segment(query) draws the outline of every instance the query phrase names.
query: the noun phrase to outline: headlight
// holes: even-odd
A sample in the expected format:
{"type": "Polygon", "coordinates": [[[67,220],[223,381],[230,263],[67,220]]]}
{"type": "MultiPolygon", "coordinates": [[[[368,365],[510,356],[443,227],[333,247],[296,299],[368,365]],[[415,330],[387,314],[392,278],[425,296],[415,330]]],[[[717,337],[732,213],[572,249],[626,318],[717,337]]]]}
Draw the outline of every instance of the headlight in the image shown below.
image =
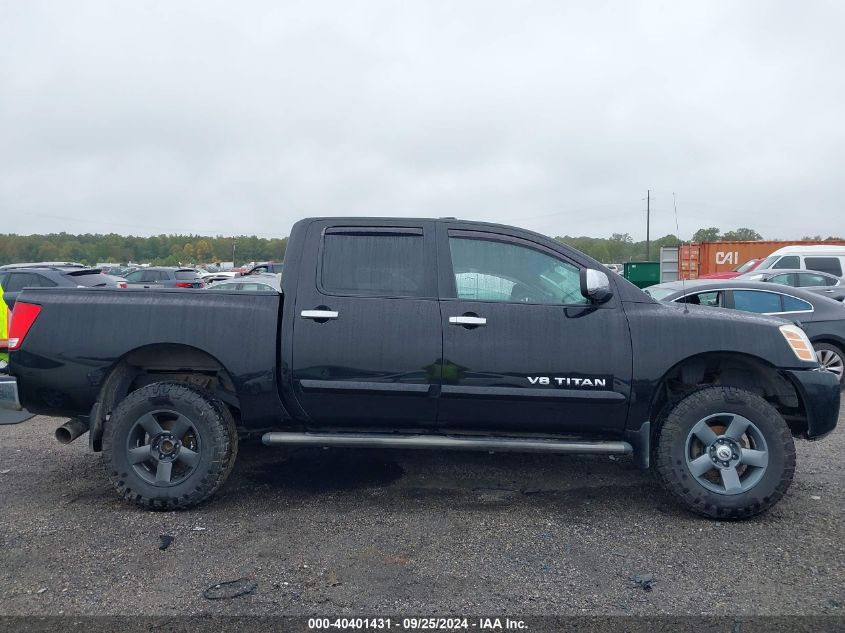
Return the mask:
{"type": "Polygon", "coordinates": [[[779,328],[789,345],[799,360],[813,362],[817,361],[816,353],[806,334],[800,327],[793,325],[784,325],[779,328]]]}

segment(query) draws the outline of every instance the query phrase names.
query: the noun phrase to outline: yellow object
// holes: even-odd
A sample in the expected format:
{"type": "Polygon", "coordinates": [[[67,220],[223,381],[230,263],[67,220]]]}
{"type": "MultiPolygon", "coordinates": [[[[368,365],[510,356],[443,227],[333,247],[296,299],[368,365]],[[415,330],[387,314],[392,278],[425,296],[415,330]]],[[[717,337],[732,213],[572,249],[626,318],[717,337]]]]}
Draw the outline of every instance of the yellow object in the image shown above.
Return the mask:
{"type": "Polygon", "coordinates": [[[797,326],[793,325],[784,325],[779,328],[796,356],[801,360],[806,361],[817,361],[817,357],[814,349],[805,332],[797,326]]]}
{"type": "Polygon", "coordinates": [[[8,351],[6,351],[7,345],[8,333],[9,311],[4,299],[2,286],[0,286],[0,349],[5,350],[0,352],[0,362],[8,363],[9,359],[8,351]]]}

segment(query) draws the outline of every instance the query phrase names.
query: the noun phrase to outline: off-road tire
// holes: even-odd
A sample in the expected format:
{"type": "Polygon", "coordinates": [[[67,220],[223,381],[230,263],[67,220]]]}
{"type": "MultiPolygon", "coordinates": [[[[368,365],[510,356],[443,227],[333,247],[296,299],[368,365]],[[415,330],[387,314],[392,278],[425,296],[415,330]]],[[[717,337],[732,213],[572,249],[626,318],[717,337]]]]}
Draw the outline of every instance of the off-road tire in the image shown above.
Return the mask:
{"type": "Polygon", "coordinates": [[[228,407],[209,393],[197,387],[177,382],[157,382],[132,392],[115,407],[105,426],[102,445],[102,464],[106,475],[123,499],[147,509],[160,510],[176,510],[189,508],[205,501],[221,487],[234,467],[238,446],[238,438],[234,420],[228,407]],[[167,487],[156,486],[141,478],[130,465],[126,448],[129,434],[139,419],[146,414],[162,408],[172,410],[189,418],[201,439],[199,463],[187,479],[178,484],[167,487]]]}
{"type": "Polygon", "coordinates": [[[680,503],[693,512],[710,518],[727,520],[748,518],[766,511],[782,498],[792,482],[795,466],[795,449],[792,435],[785,421],[776,409],[758,395],[734,387],[718,386],[699,390],[679,401],[668,413],[657,431],[655,457],[656,472],[663,485],[680,503]],[[768,463],[761,479],[748,490],[737,494],[725,495],[709,490],[693,475],[687,462],[687,440],[692,430],[700,421],[716,413],[734,413],[750,420],[765,438],[768,454],[768,463]]]}

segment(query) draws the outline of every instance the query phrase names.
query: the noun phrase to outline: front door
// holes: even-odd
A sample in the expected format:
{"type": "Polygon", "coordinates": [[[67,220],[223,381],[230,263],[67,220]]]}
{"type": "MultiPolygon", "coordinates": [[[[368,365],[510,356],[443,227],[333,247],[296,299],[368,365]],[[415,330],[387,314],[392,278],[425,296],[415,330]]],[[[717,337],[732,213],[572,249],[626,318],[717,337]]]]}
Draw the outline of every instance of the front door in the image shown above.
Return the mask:
{"type": "Polygon", "coordinates": [[[442,349],[440,316],[437,294],[434,223],[425,222],[394,227],[360,222],[356,225],[320,221],[310,225],[304,261],[317,261],[316,268],[302,272],[298,283],[293,341],[293,381],[299,403],[313,422],[320,426],[349,424],[358,427],[385,425],[406,427],[432,425],[436,420],[439,365],[442,349]]]}
{"type": "Polygon", "coordinates": [[[458,229],[443,225],[439,235],[441,274],[441,315],[444,345],[439,423],[447,427],[534,432],[617,432],[624,427],[631,385],[632,359],[630,337],[625,317],[616,297],[601,305],[593,305],[580,293],[580,263],[556,250],[507,230],[458,229]]]}

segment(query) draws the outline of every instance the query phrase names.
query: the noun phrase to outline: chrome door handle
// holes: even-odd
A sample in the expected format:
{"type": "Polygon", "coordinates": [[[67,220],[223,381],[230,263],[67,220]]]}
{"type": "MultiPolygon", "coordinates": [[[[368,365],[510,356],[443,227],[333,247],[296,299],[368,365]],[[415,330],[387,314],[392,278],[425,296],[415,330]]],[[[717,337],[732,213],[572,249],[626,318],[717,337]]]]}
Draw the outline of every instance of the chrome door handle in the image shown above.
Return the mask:
{"type": "Polygon", "coordinates": [[[339,315],[338,311],[326,310],[304,310],[300,313],[302,318],[311,319],[323,319],[327,320],[332,319],[337,319],[339,315]]]}
{"type": "Polygon", "coordinates": [[[483,317],[471,316],[449,316],[449,323],[453,325],[472,326],[485,326],[487,322],[487,319],[483,317]]]}

